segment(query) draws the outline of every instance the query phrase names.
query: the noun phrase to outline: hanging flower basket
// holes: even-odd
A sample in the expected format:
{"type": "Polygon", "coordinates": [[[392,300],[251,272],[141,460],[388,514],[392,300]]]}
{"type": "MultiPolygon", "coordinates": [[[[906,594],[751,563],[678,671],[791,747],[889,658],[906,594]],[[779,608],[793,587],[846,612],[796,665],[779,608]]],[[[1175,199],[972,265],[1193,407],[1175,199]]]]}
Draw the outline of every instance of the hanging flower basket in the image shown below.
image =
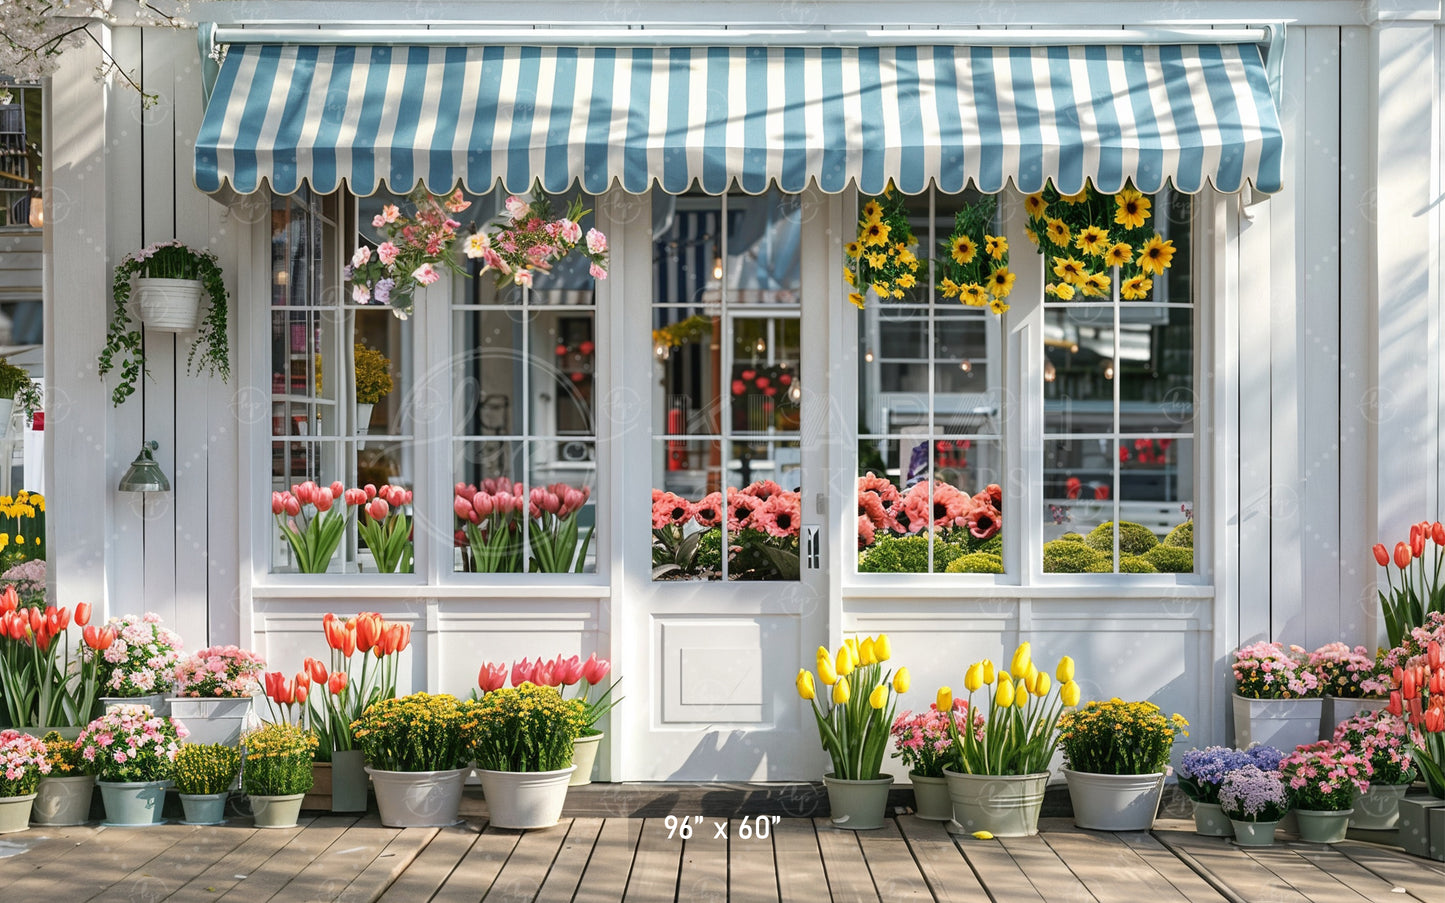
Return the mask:
{"type": "Polygon", "coordinates": [[[134,286],[134,295],[141,319],[146,328],[157,331],[182,332],[194,329],[198,321],[203,284],[197,279],[156,278],[136,278],[134,286]]]}

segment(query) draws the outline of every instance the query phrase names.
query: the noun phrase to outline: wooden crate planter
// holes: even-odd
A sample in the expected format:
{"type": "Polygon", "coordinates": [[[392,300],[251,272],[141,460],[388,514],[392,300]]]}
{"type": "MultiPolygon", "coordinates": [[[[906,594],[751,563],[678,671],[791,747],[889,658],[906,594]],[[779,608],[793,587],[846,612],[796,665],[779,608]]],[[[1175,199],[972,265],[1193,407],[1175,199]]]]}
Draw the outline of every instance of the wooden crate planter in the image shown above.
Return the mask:
{"type": "Polygon", "coordinates": [[[322,763],[313,763],[313,786],[302,799],[302,810],[321,810],[330,812],[332,803],[332,768],[330,762],[322,763]]]}

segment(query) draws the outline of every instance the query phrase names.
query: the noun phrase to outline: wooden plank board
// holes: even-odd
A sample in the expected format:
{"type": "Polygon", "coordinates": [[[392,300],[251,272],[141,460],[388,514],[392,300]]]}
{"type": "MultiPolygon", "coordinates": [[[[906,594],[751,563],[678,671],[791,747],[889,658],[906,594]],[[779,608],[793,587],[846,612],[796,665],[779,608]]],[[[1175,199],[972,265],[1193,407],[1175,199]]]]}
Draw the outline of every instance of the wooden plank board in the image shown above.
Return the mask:
{"type": "Polygon", "coordinates": [[[880,897],[886,901],[933,900],[928,885],[895,821],[890,818],[879,831],[857,832],[864,858],[873,877],[873,883],[880,897]]]}
{"type": "Polygon", "coordinates": [[[828,818],[814,819],[814,825],[827,879],[827,884],[835,903],[875,903],[880,900],[861,850],[857,832],[835,828],[828,818]]]}
{"type": "Polygon", "coordinates": [[[636,853],[644,827],[643,819],[609,818],[603,822],[575,897],[575,903],[613,903],[622,897],[627,887],[636,853]]]}
{"type": "MultiPolygon", "coordinates": [[[[770,824],[765,839],[755,835],[744,841],[739,832],[745,820],[733,818],[729,824],[729,842],[727,872],[729,903],[776,903],[780,900],[773,834],[776,826],[770,824]]],[[[754,819],[749,821],[754,829],[759,823],[754,819]]]]}
{"type": "Polygon", "coordinates": [[[670,838],[663,819],[651,818],[644,820],[624,898],[625,903],[669,903],[675,899],[680,868],[683,842],[675,837],[670,838]]]}
{"type": "Polygon", "coordinates": [[[261,903],[272,898],[301,870],[335,843],[356,820],[352,817],[328,816],[318,818],[292,837],[288,843],[263,864],[217,899],[232,903],[261,903]]]}
{"type": "Polygon", "coordinates": [[[897,817],[897,824],[935,900],[944,903],[955,901],[977,901],[986,897],[983,887],[941,822],[924,820],[911,815],[897,817]]]}
{"type": "Polygon", "coordinates": [[[1342,854],[1392,885],[1404,888],[1408,895],[1426,903],[1445,903],[1445,867],[1438,863],[1405,854],[1397,850],[1386,849],[1370,844],[1347,842],[1334,847],[1342,854]]]}
{"type": "Polygon", "coordinates": [[[439,828],[407,828],[399,831],[370,865],[354,878],[336,899],[337,903],[369,903],[379,898],[415,861],[419,853],[426,848],[438,832],[439,828]]]}
{"type": "Polygon", "coordinates": [[[1189,903],[1216,903],[1225,899],[1218,891],[1160,843],[1156,838],[1148,834],[1125,833],[1119,835],[1120,841],[1129,847],[1158,873],[1169,881],[1189,903]]]}
{"type": "Polygon", "coordinates": [[[429,900],[453,872],[479,836],[478,829],[474,824],[468,824],[440,829],[404,872],[381,896],[382,903],[408,903],[429,900]]]}
{"type": "Polygon", "coordinates": [[[1291,847],[1277,845],[1249,850],[1248,856],[1314,903],[1367,903],[1370,899],[1347,886],[1331,874],[1318,868],[1311,862],[1301,857],[1296,850],[1291,847]]]}
{"type": "Polygon", "coordinates": [[[536,898],[535,903],[570,903],[586,871],[604,821],[597,818],[574,818],[571,823],[567,836],[536,898]]]}
{"type": "Polygon", "coordinates": [[[230,853],[216,861],[209,867],[165,899],[177,903],[191,903],[214,900],[268,862],[272,857],[310,824],[310,819],[303,819],[297,828],[282,830],[253,830],[252,834],[230,853]]]}
{"type": "Polygon", "coordinates": [[[960,835],[955,838],[957,846],[979,880],[995,900],[1007,900],[1011,903],[1044,903],[1044,899],[1039,893],[1015,860],[997,839],[980,840],[967,835],[960,835]]]}
{"type": "Polygon", "coordinates": [[[490,888],[514,850],[521,836],[521,832],[492,828],[488,826],[477,838],[432,899],[437,903],[476,903],[490,888]]]}
{"type": "MultiPolygon", "coordinates": [[[[676,898],[688,900],[726,900],[728,896],[728,858],[730,845],[744,842],[731,835],[732,826],[726,819],[708,819],[696,826],[694,835],[683,843],[676,898]],[[717,827],[724,828],[720,837],[717,827]]],[[[757,842],[751,838],[746,843],[757,842]]]]}
{"type": "Polygon", "coordinates": [[[1396,883],[1378,875],[1351,859],[1336,845],[1318,848],[1300,846],[1296,851],[1301,858],[1336,878],[1350,888],[1371,900],[1388,899],[1395,897],[1408,898],[1408,894],[1395,891],[1396,883]]]}
{"type": "Polygon", "coordinates": [[[212,829],[198,830],[144,865],[126,874],[116,873],[114,884],[99,891],[92,899],[101,900],[120,899],[136,899],[151,900],[162,899],[202,872],[212,863],[228,854],[255,832],[255,828],[219,827],[212,829]]]}
{"type": "Polygon", "coordinates": [[[290,882],[275,895],[282,900],[336,899],[360,873],[364,872],[399,833],[400,829],[383,827],[375,818],[364,818],[349,826],[332,845],[295,873],[290,882]]]}
{"type": "Polygon", "coordinates": [[[1043,840],[1068,867],[1089,892],[1102,901],[1110,898],[1148,900],[1154,903],[1186,903],[1187,898],[1111,832],[1085,832],[1069,826],[1060,825],[1040,835],[1043,840]]]}
{"type": "Polygon", "coordinates": [[[999,842],[1033,885],[1038,894],[1048,903],[1095,903],[1096,899],[1072,871],[1039,835],[1028,837],[999,838],[999,842]]]}
{"type": "Polygon", "coordinates": [[[33,827],[25,832],[0,838],[0,886],[45,862],[67,854],[98,836],[98,828],[91,826],[74,826],[70,827],[33,827]]]}
{"type": "Polygon", "coordinates": [[[6,899],[24,899],[28,894],[36,898],[45,896],[60,900],[85,900],[165,853],[178,843],[192,843],[201,829],[177,824],[142,828],[103,828],[96,831],[96,837],[83,845],[84,868],[76,868],[77,856],[61,857],[45,863],[5,886],[6,899]]]}
{"type": "Polygon", "coordinates": [[[1308,898],[1295,890],[1272,872],[1240,851],[1237,846],[1216,838],[1206,838],[1183,832],[1161,832],[1157,835],[1165,846],[1193,867],[1209,875],[1211,882],[1226,895],[1238,900],[1255,900],[1267,897],[1272,903],[1311,903],[1308,898]]]}
{"type": "Polygon", "coordinates": [[[809,903],[819,900],[821,889],[827,887],[827,878],[813,822],[808,819],[786,818],[773,828],[772,835],[780,897],[782,903],[809,903]]]}
{"type": "Polygon", "coordinates": [[[556,826],[545,829],[528,831],[522,834],[514,850],[484,898],[485,901],[498,901],[533,900],[539,892],[567,836],[571,820],[564,819],[556,826]]]}

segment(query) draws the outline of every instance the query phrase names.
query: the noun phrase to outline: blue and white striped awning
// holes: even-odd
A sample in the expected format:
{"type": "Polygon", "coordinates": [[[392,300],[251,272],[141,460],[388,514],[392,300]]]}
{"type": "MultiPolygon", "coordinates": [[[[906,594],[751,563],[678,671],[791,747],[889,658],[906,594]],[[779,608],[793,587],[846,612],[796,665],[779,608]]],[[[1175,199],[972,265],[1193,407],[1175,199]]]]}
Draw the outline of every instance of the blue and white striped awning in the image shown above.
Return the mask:
{"type": "Polygon", "coordinates": [[[1277,191],[1282,183],[1281,129],[1258,46],[1248,44],[1048,46],[728,47],[336,46],[237,44],[225,58],[195,146],[195,182],[203,190],[295,192],[304,182],[323,194],[346,182],[352,192],[367,196],[383,185],[402,193],[420,183],[439,194],[459,184],[480,193],[500,181],[512,192],[524,191],[538,179],[548,192],[560,192],[576,181],[593,194],[618,184],[628,192],[689,190],[762,192],[773,184],[790,193],[814,184],[832,194],[854,184],[865,194],[881,193],[890,179],[910,195],[935,184],[942,190],[1039,190],[1048,179],[1067,194],[1090,182],[1109,193],[1130,182],[1146,193],[1170,183],[1178,190],[1277,191]]]}

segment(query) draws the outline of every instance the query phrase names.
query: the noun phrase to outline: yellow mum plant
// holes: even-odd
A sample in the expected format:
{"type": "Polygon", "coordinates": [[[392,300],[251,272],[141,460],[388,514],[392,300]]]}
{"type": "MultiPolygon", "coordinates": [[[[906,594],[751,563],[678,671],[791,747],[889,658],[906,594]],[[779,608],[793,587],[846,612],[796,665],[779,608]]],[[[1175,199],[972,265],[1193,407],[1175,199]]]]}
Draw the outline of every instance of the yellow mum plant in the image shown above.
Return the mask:
{"type": "Polygon", "coordinates": [[[1059,722],[1060,742],[1069,768],[1075,771],[1111,775],[1142,775],[1164,771],[1169,762],[1172,745],[1179,736],[1188,737],[1188,721],[1178,714],[1166,716],[1158,706],[1149,702],[1128,702],[1114,698],[1106,702],[1091,701],[1082,709],[1064,714],[1059,722]]]}

